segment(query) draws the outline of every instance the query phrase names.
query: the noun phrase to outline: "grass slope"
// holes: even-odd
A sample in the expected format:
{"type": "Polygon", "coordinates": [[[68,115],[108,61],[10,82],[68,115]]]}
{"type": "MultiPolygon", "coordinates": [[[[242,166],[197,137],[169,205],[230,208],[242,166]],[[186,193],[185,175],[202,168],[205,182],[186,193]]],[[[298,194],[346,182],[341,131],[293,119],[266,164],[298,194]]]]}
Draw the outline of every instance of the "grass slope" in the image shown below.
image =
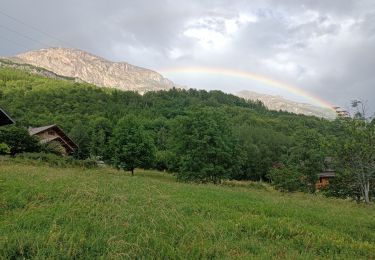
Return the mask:
{"type": "Polygon", "coordinates": [[[373,207],[367,207],[348,202],[301,194],[285,195],[277,192],[251,188],[176,183],[173,178],[161,173],[137,171],[135,177],[111,169],[84,170],[76,168],[59,169],[42,166],[21,165],[3,161],[0,167],[0,258],[58,258],[62,259],[79,258],[87,259],[98,258],[109,259],[142,257],[155,258],[277,258],[309,259],[322,258],[375,259],[375,212],[373,207]]]}

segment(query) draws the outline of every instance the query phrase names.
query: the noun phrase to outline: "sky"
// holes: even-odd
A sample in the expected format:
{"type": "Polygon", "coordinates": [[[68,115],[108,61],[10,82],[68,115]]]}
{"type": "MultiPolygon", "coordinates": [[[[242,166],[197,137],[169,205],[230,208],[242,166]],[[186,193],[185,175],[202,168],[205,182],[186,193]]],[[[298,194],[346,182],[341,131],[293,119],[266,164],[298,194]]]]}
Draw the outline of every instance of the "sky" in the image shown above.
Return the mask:
{"type": "Polygon", "coordinates": [[[265,1],[205,0],[195,1],[163,0],[157,1],[133,0],[62,0],[1,0],[0,11],[0,56],[8,56],[31,50],[56,46],[81,49],[113,61],[123,61],[155,70],[172,80],[177,84],[200,89],[217,89],[232,93],[246,89],[268,94],[280,95],[298,101],[313,103],[314,101],[296,93],[254,80],[221,73],[208,73],[190,70],[191,72],[177,73],[176,69],[196,67],[236,71],[250,73],[295,87],[333,105],[349,108],[352,99],[361,99],[367,101],[370,113],[375,112],[375,0],[369,0],[273,0],[265,1]]]}

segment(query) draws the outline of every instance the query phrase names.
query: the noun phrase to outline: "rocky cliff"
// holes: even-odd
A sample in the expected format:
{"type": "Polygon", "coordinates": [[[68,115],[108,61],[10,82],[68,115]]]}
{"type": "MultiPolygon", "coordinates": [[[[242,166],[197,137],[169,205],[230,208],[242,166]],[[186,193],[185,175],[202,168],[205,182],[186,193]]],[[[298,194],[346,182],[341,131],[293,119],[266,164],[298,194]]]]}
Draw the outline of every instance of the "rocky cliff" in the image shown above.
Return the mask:
{"type": "Polygon", "coordinates": [[[173,87],[175,84],[158,73],[151,70],[139,67],[123,62],[112,62],[86,52],[77,49],[57,48],[49,48],[23,53],[7,59],[9,59],[14,62],[28,64],[43,68],[59,75],[66,77],[74,78],[103,87],[112,87],[124,90],[130,90],[142,93],[149,91],[166,90],[173,87]]]}

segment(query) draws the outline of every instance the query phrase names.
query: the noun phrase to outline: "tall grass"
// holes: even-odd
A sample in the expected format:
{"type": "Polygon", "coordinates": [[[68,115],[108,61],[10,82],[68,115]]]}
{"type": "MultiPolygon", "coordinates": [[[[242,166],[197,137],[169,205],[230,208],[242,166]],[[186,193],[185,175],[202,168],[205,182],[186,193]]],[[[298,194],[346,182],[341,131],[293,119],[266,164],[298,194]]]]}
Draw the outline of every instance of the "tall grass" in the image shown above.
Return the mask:
{"type": "Polygon", "coordinates": [[[172,177],[163,173],[148,171],[137,171],[135,178],[126,173],[110,169],[50,168],[46,166],[37,166],[16,164],[8,161],[0,165],[0,258],[35,258],[88,259],[97,258],[108,259],[131,258],[276,258],[309,259],[324,258],[375,259],[375,208],[340,200],[336,200],[301,194],[290,195],[244,185],[231,187],[230,185],[220,186],[177,183],[172,177]]]}

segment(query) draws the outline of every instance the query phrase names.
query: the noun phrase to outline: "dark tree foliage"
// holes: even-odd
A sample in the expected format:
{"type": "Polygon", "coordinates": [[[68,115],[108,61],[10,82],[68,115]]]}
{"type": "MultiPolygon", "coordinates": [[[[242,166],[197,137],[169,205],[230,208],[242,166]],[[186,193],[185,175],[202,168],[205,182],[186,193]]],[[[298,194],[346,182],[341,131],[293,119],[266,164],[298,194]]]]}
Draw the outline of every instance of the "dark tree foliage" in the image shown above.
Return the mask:
{"type": "Polygon", "coordinates": [[[269,173],[269,176],[273,184],[277,190],[284,191],[293,192],[302,190],[306,185],[300,173],[297,168],[292,165],[287,166],[283,165],[280,165],[282,166],[272,168],[269,173]]]}
{"type": "Polygon", "coordinates": [[[361,112],[356,113],[354,118],[349,118],[340,120],[340,125],[342,123],[345,135],[341,138],[337,140],[335,157],[336,165],[336,176],[328,188],[327,193],[329,195],[346,198],[350,197],[358,201],[362,200],[368,204],[374,197],[375,179],[375,126],[365,118],[361,112]]]}
{"type": "Polygon", "coordinates": [[[106,161],[110,161],[110,156],[109,158],[110,152],[108,146],[109,142],[112,132],[112,125],[110,121],[106,118],[104,117],[97,117],[99,118],[95,118],[90,122],[91,138],[89,146],[90,154],[94,157],[100,158],[106,160],[106,161]]]}
{"type": "Polygon", "coordinates": [[[239,148],[228,123],[228,119],[222,111],[210,108],[197,109],[190,112],[184,117],[179,118],[179,127],[176,129],[175,136],[176,153],[179,158],[179,168],[178,179],[186,181],[193,181],[218,183],[223,179],[228,178],[234,174],[240,167],[239,152],[239,148]]]}
{"type": "Polygon", "coordinates": [[[134,169],[138,167],[146,168],[151,166],[154,159],[155,149],[153,142],[149,135],[144,130],[143,126],[134,115],[130,115],[119,120],[119,121],[114,130],[113,136],[111,140],[111,150],[112,160],[115,166],[122,169],[131,171],[132,175],[134,174],[134,169]]]}
{"type": "Polygon", "coordinates": [[[8,146],[10,150],[10,154],[13,155],[24,152],[39,152],[40,148],[38,140],[34,137],[31,137],[26,129],[22,127],[16,126],[8,126],[6,127],[0,127],[0,143],[4,143],[8,146]]]}
{"type": "Polygon", "coordinates": [[[84,159],[89,157],[90,153],[90,142],[89,131],[82,122],[76,121],[76,122],[69,135],[77,145],[78,147],[74,152],[74,157],[78,159],[84,159]]]}
{"type": "Polygon", "coordinates": [[[295,133],[293,145],[289,149],[287,155],[283,157],[283,161],[281,167],[274,167],[268,175],[274,185],[281,190],[315,192],[315,185],[318,179],[317,174],[323,170],[325,156],[323,140],[322,136],[314,130],[308,129],[304,129],[295,133]]]}
{"type": "Polygon", "coordinates": [[[133,92],[101,88],[88,84],[44,78],[17,70],[0,68],[0,89],[1,93],[0,106],[6,109],[19,124],[26,128],[30,126],[36,127],[46,125],[57,124],[77,142],[80,148],[74,155],[79,158],[93,157],[102,159],[107,162],[113,162],[114,147],[109,144],[118,130],[113,130],[123,116],[133,115],[140,125],[144,126],[142,132],[150,139],[155,151],[152,161],[146,166],[173,172],[177,172],[183,169],[192,175],[196,174],[198,179],[218,182],[221,178],[262,180],[269,181],[267,176],[272,167],[284,161],[283,157],[295,146],[297,136],[293,133],[309,128],[324,136],[337,135],[336,123],[319,118],[267,110],[262,103],[250,101],[218,91],[172,89],[168,91],[150,92],[143,95],[133,92]],[[180,150],[175,151],[184,139],[187,146],[189,141],[197,145],[211,135],[214,143],[207,143],[212,151],[201,151],[208,158],[214,158],[209,167],[195,155],[199,160],[193,162],[196,173],[188,165],[189,157],[180,150]],[[181,128],[180,122],[199,122],[208,129],[196,126],[196,130],[203,133],[190,133],[189,127],[181,128]],[[233,157],[228,161],[228,153],[233,157]],[[193,114],[202,111],[203,115],[193,114]],[[182,131],[177,135],[177,129],[182,131]],[[214,174],[213,169],[219,172],[214,174]],[[203,116],[207,115],[207,121],[203,116]]]}
{"type": "Polygon", "coordinates": [[[360,191],[360,188],[357,181],[356,180],[355,175],[354,175],[349,171],[342,168],[344,167],[337,167],[336,170],[336,175],[334,179],[330,180],[329,186],[325,187],[326,188],[322,191],[329,197],[336,197],[345,199],[347,198],[351,198],[358,202],[361,200],[362,195],[360,191]]]}
{"type": "Polygon", "coordinates": [[[241,148],[244,153],[244,159],[242,167],[242,170],[236,173],[232,177],[235,179],[248,179],[256,181],[263,180],[267,180],[267,174],[269,169],[274,165],[279,163],[282,155],[286,153],[287,149],[290,145],[290,137],[287,136],[273,130],[258,126],[254,124],[244,124],[235,130],[241,143],[241,148]]]}

